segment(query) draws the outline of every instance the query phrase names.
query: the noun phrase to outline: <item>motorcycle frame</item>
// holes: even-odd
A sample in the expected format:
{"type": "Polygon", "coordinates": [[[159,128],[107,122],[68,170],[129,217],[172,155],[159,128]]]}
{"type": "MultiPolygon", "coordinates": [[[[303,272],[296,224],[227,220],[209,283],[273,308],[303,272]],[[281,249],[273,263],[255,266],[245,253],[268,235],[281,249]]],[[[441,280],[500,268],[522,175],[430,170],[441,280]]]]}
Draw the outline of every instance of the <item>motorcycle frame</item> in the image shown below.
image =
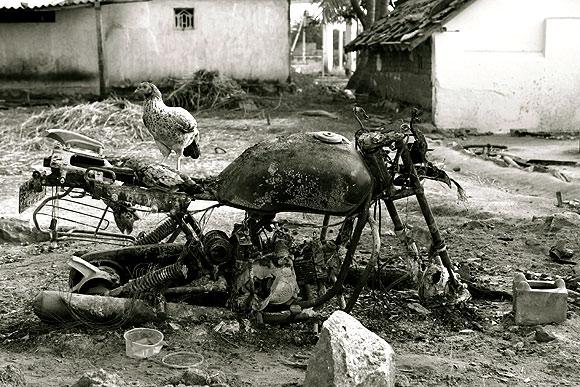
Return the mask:
{"type": "MultiPolygon", "coordinates": [[[[437,253],[449,275],[451,288],[457,288],[461,286],[453,271],[452,264],[444,241],[425,195],[424,190],[410,154],[407,138],[395,140],[394,147],[397,153],[395,160],[396,168],[400,157],[402,170],[407,171],[410,187],[396,188],[393,183],[393,170],[389,170],[384,159],[376,152],[367,154],[359,149],[373,179],[372,188],[360,207],[349,216],[356,218],[356,224],[350,236],[348,248],[336,280],[332,287],[323,294],[313,299],[297,301],[301,308],[317,307],[336,297],[340,300],[342,308],[348,312],[353,308],[361,290],[365,287],[374,262],[370,260],[359,283],[348,302],[343,303],[344,284],[366,224],[370,222],[370,209],[373,204],[381,201],[385,204],[396,234],[415,258],[419,258],[416,246],[408,237],[406,226],[402,221],[395,204],[397,200],[415,196],[430,233],[432,241],[431,250],[437,253]]],[[[80,188],[93,198],[134,203],[148,207],[154,207],[161,212],[167,212],[171,223],[164,233],[160,232],[161,225],[146,236],[164,235],[162,239],[153,241],[158,244],[169,235],[168,242],[173,242],[179,232],[185,233],[188,245],[201,242],[203,233],[198,223],[186,209],[192,200],[216,200],[215,196],[210,190],[206,190],[192,197],[180,192],[165,192],[127,184],[121,186],[113,184],[116,179],[115,171],[103,167],[79,166],[67,165],[66,160],[61,165],[52,165],[52,175],[33,174],[33,178],[37,179],[37,186],[54,186],[66,188],[63,194],[59,194],[44,201],[39,208],[54,199],[61,199],[72,191],[72,187],[80,188]]],[[[324,241],[329,226],[330,214],[324,214],[320,237],[324,241]]],[[[188,258],[189,249],[185,247],[178,261],[182,265],[188,258]]],[[[373,231],[373,244],[380,246],[380,242],[373,231]]],[[[139,241],[130,238],[126,241],[139,246],[139,241]]],[[[50,232],[56,234],[56,228],[51,227],[50,232]]],[[[103,232],[97,229],[92,236],[103,232]]],[[[108,232],[104,237],[115,237],[108,232]]],[[[90,235],[89,232],[74,237],[90,235]]],[[[40,228],[35,218],[35,227],[40,228]]],[[[414,116],[409,126],[413,126],[414,116]]]]}

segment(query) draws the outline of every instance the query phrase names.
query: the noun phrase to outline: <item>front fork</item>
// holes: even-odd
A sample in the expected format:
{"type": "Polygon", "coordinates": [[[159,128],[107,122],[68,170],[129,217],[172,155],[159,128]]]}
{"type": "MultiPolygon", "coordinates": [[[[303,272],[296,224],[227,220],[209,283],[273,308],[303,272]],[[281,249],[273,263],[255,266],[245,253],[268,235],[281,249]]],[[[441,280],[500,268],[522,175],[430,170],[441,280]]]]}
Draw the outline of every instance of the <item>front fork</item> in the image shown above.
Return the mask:
{"type": "Polygon", "coordinates": [[[403,171],[409,175],[410,189],[397,191],[394,186],[392,175],[387,169],[384,161],[378,152],[365,156],[365,160],[377,182],[377,194],[382,197],[394,226],[396,235],[406,248],[406,266],[416,284],[422,285],[424,269],[417,245],[412,238],[408,229],[402,222],[394,203],[395,200],[410,196],[416,197],[431,236],[432,243],[429,255],[434,258],[437,264],[441,265],[448,271],[450,291],[463,291],[463,286],[455,275],[445,242],[441,235],[437,224],[427,200],[419,177],[415,168],[406,141],[400,140],[395,143],[401,160],[403,171]]]}
{"type": "MultiPolygon", "coordinates": [[[[434,256],[439,256],[443,265],[448,270],[450,284],[453,290],[460,288],[462,289],[462,286],[455,275],[445,242],[441,235],[437,224],[429,205],[419,178],[413,163],[407,144],[400,139],[397,143],[397,148],[401,150],[401,159],[406,172],[408,172],[411,185],[430,233],[432,242],[431,249],[434,256]]],[[[404,228],[397,214],[399,230],[404,228]]],[[[396,215],[396,210],[393,203],[389,212],[391,214],[391,209],[396,215]]],[[[395,224],[395,231],[397,228],[397,224],[395,224]]],[[[392,215],[393,223],[395,221],[392,215]]]]}

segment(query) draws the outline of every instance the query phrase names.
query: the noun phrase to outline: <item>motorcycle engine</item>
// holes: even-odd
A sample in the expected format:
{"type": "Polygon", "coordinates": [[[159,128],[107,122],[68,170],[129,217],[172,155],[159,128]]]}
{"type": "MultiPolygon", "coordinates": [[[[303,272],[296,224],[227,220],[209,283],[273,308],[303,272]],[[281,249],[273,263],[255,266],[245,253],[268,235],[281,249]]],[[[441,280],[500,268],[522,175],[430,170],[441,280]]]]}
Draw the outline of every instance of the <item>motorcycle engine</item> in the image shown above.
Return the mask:
{"type": "Polygon", "coordinates": [[[326,285],[335,282],[346,249],[331,241],[322,242],[317,235],[297,245],[289,230],[276,226],[268,225],[272,232],[266,233],[262,227],[258,232],[251,222],[245,222],[241,224],[236,224],[229,240],[231,244],[233,257],[229,262],[220,267],[226,279],[230,296],[228,303],[232,309],[242,312],[256,312],[264,310],[278,310],[286,308],[300,299],[310,299],[326,291],[326,285]]]}

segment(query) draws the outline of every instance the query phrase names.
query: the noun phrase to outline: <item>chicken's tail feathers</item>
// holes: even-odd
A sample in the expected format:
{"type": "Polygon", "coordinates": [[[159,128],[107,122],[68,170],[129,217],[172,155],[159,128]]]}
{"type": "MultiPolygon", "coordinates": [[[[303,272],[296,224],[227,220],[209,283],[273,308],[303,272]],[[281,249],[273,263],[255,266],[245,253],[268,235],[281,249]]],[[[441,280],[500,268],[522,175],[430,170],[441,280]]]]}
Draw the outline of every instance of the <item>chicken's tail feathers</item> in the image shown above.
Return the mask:
{"type": "Polygon", "coordinates": [[[183,152],[183,156],[190,157],[194,159],[196,159],[200,157],[200,151],[199,146],[196,139],[192,139],[194,140],[188,145],[184,148],[183,152]]]}

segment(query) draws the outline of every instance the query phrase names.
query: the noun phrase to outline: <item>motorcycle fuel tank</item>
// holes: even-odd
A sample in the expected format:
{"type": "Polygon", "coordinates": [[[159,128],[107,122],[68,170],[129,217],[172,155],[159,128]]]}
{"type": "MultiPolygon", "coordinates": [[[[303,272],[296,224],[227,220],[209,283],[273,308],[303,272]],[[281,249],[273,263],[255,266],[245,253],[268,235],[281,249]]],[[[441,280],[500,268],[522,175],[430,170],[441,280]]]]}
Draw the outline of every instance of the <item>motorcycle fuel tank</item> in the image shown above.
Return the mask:
{"type": "Polygon", "coordinates": [[[216,180],[215,193],[219,201],[234,207],[270,214],[289,211],[346,215],[355,211],[372,192],[372,181],[371,176],[361,156],[356,150],[351,142],[342,136],[331,132],[309,132],[279,137],[261,142],[249,148],[220,173],[216,180]]]}

